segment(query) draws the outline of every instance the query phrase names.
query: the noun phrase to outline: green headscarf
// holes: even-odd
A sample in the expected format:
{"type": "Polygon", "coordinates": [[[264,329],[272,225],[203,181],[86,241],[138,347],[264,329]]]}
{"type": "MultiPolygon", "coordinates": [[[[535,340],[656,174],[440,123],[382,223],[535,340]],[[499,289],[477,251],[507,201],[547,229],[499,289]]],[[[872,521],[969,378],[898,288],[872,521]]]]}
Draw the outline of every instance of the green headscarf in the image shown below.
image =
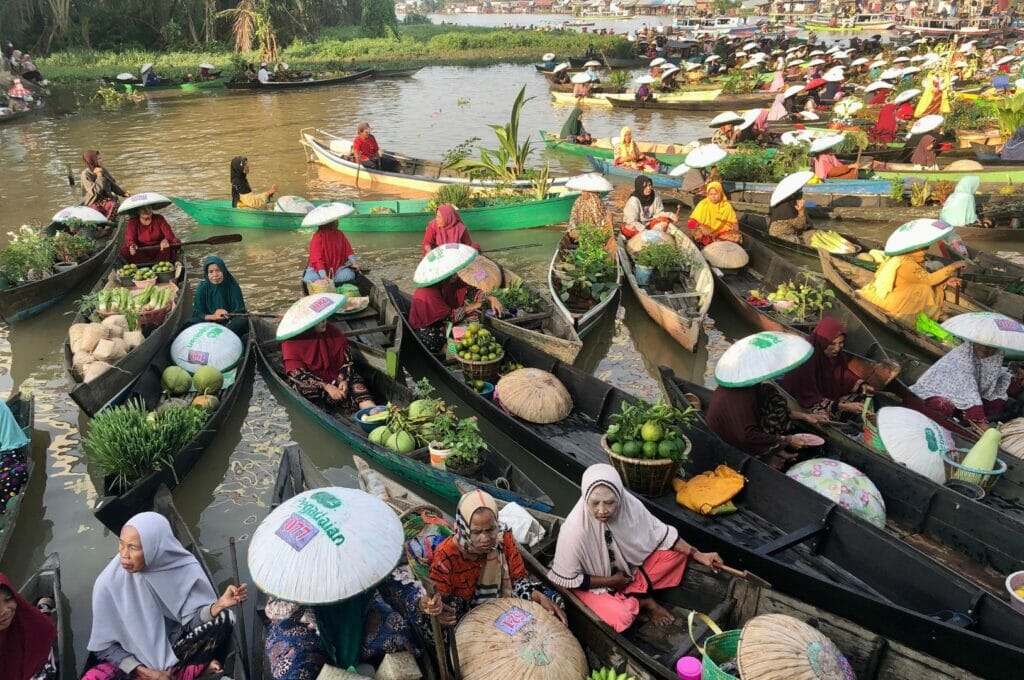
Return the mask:
{"type": "Polygon", "coordinates": [[[204,279],[197,287],[194,298],[193,309],[193,320],[202,321],[206,315],[214,313],[218,309],[223,309],[230,313],[241,313],[246,311],[245,303],[240,287],[220,257],[213,255],[208,255],[203,262],[204,279]],[[223,274],[223,281],[216,285],[210,282],[207,274],[209,266],[213,264],[217,265],[223,274]]]}
{"type": "Polygon", "coordinates": [[[0,451],[8,451],[20,448],[30,441],[29,437],[25,433],[11,410],[5,402],[0,402],[0,451]]]}
{"type": "Polygon", "coordinates": [[[568,118],[563,126],[559,137],[564,140],[571,136],[576,136],[580,135],[585,131],[580,118],[583,114],[581,107],[575,107],[571,112],[568,118]]]}

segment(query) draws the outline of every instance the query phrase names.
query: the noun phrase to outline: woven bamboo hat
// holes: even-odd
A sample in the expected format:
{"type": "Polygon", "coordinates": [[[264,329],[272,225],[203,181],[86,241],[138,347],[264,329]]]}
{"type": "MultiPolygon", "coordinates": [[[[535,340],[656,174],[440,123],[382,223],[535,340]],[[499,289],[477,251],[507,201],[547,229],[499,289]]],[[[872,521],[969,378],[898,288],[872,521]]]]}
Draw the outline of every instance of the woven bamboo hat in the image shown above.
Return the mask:
{"type": "Polygon", "coordinates": [[[887,240],[885,246],[885,254],[891,256],[904,254],[914,251],[924,249],[954,233],[954,228],[940,220],[925,218],[919,218],[903,224],[893,232],[887,240]]]}
{"type": "Polygon", "coordinates": [[[514,416],[533,423],[546,424],[561,421],[571,413],[574,401],[568,391],[558,378],[549,372],[535,368],[523,368],[511,372],[500,379],[495,387],[495,399],[514,416]]]}
{"type": "Polygon", "coordinates": [[[911,100],[921,94],[921,89],[911,88],[900,93],[893,99],[893,103],[898,105],[911,100]]]}
{"type": "Polygon", "coordinates": [[[585,654],[569,628],[535,602],[513,598],[499,598],[485,603],[470,611],[459,624],[455,632],[463,680],[583,680],[587,677],[588,666],[585,654]]]}
{"type": "Polygon", "coordinates": [[[552,70],[553,73],[558,73],[570,67],[570,64],[566,61],[555,66],[552,70]]]}
{"type": "Polygon", "coordinates": [[[51,222],[63,223],[73,219],[88,224],[102,224],[108,221],[104,215],[96,210],[86,206],[70,206],[60,210],[52,217],[51,222]]]}
{"type": "Polygon", "coordinates": [[[814,139],[810,146],[809,153],[813,155],[824,152],[837,146],[843,142],[845,135],[841,134],[835,134],[814,139]]]}
{"type": "Polygon", "coordinates": [[[702,253],[709,265],[722,269],[739,269],[749,264],[749,255],[741,245],[729,241],[719,240],[709,244],[703,249],[702,253]]]}
{"type": "Polygon", "coordinates": [[[883,407],[877,412],[877,425],[880,438],[886,450],[895,461],[939,484],[945,484],[946,478],[941,455],[952,448],[947,432],[939,425],[923,414],[915,410],[903,407],[883,407]]]}
{"type": "Polygon", "coordinates": [[[478,255],[477,250],[464,244],[447,244],[436,247],[423,257],[416,269],[413,278],[413,282],[416,287],[424,287],[433,285],[440,282],[457,273],[470,264],[478,255]]]}
{"type": "Polygon", "coordinates": [[[783,98],[787,99],[796,95],[803,91],[806,88],[802,85],[792,85],[785,90],[783,94],[783,98]]]}
{"type": "Polygon", "coordinates": [[[306,227],[317,227],[328,224],[355,213],[354,207],[346,203],[335,202],[317,206],[306,215],[302,221],[301,226],[306,227]]]}
{"type": "Polygon", "coordinates": [[[571,177],[566,183],[566,188],[572,191],[581,191],[601,193],[612,191],[613,186],[605,177],[598,173],[587,173],[571,177]]]}
{"type": "Polygon", "coordinates": [[[120,206],[118,210],[118,214],[122,214],[144,207],[149,207],[154,210],[162,209],[171,205],[171,200],[156,192],[142,192],[131,196],[124,201],[120,206]]]}
{"type": "Polygon", "coordinates": [[[457,273],[459,277],[466,284],[477,288],[485,293],[489,293],[502,284],[502,272],[500,267],[494,262],[485,256],[479,255],[457,273]]]}
{"type": "Polygon", "coordinates": [[[345,600],[372,588],[391,573],[403,555],[404,533],[397,515],[381,499],[359,490],[339,487],[329,487],[304,492],[283,503],[266,517],[253,534],[248,553],[248,566],[254,582],[263,591],[277,598],[301,604],[324,604],[345,600]]]}
{"type": "Polygon", "coordinates": [[[303,333],[331,316],[347,302],[347,296],[334,293],[321,293],[300,298],[286,311],[278,325],[276,333],[276,340],[281,341],[294,337],[303,333]]]}
{"type": "Polygon", "coordinates": [[[711,166],[721,161],[728,155],[726,151],[717,145],[713,144],[706,144],[698,147],[689,152],[684,160],[685,164],[691,168],[703,168],[711,166]]]}
{"type": "Polygon", "coordinates": [[[546,61],[545,62],[554,60],[556,56],[555,53],[554,53],[549,52],[542,55],[542,61],[546,61]]]}
{"type": "Polygon", "coordinates": [[[941,323],[944,329],[962,339],[970,342],[1013,352],[1024,352],[1024,324],[1005,315],[995,312],[984,311],[959,314],[941,323]]]}
{"type": "Polygon", "coordinates": [[[893,88],[893,84],[883,81],[874,81],[868,85],[864,88],[864,92],[867,93],[873,92],[877,90],[887,90],[893,88]]]}
{"type": "Polygon", "coordinates": [[[927,133],[937,129],[944,123],[944,117],[940,114],[932,114],[921,117],[910,129],[910,134],[914,135],[927,133]]]}
{"type": "Polygon", "coordinates": [[[737,650],[737,666],[741,677],[762,680],[855,680],[855,675],[849,662],[830,639],[818,630],[794,617],[781,614],[764,614],[753,618],[745,624],[740,634],[737,650]]]}
{"type": "Polygon", "coordinates": [[[809,342],[796,334],[763,331],[743,338],[732,345],[720,358],[714,370],[715,378],[719,385],[734,388],[751,386],[784,374],[804,363],[813,355],[813,347],[809,342]]]}
{"type": "Polygon", "coordinates": [[[718,128],[728,124],[736,124],[744,122],[743,117],[733,111],[726,111],[717,115],[709,122],[708,126],[712,128],[718,128]]]}
{"type": "Polygon", "coordinates": [[[580,72],[573,75],[570,79],[572,83],[577,84],[582,84],[590,82],[590,76],[585,72],[580,72]]]}
{"type": "Polygon", "coordinates": [[[786,176],[779,182],[773,191],[770,198],[770,207],[774,207],[783,201],[799,191],[814,177],[813,171],[808,170],[806,171],[800,171],[786,176]]]}

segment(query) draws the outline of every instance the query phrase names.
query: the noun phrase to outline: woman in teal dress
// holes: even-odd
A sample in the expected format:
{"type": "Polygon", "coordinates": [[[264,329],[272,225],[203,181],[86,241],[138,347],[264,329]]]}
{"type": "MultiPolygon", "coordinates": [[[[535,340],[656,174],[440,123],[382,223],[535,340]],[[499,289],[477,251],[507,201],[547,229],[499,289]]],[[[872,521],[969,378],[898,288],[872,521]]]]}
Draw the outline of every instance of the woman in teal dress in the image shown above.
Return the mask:
{"type": "Polygon", "coordinates": [[[239,314],[247,312],[245,302],[239,285],[230,273],[223,260],[215,255],[209,255],[203,260],[204,278],[195,291],[191,323],[210,322],[225,325],[237,335],[241,337],[248,332],[248,319],[240,316],[231,317],[230,314],[239,314]]]}

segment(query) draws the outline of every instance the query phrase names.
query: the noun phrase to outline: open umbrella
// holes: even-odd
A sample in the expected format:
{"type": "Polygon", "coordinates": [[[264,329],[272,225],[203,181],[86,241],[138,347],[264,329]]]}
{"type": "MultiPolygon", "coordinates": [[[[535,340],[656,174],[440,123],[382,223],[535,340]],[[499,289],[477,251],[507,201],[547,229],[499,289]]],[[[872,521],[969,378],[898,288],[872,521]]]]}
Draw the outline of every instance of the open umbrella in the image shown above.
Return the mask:
{"type": "Polygon", "coordinates": [[[433,285],[446,279],[469,265],[479,255],[477,250],[465,244],[459,243],[455,244],[445,244],[435,248],[422,258],[414,273],[413,282],[416,287],[424,287],[433,285]]]}
{"type": "Polygon", "coordinates": [[[1024,352],[1024,324],[1003,314],[989,311],[961,313],[941,323],[944,329],[962,339],[970,342],[1013,352],[1024,352]]]}
{"type": "Polygon", "coordinates": [[[877,423],[879,436],[886,451],[894,460],[940,484],[945,484],[946,478],[941,453],[949,452],[953,445],[946,430],[925,415],[915,410],[903,407],[884,407],[877,412],[877,423]]]}
{"type": "Polygon", "coordinates": [[[356,212],[353,206],[345,203],[335,202],[317,206],[306,215],[301,222],[301,226],[306,227],[316,227],[334,222],[342,218],[353,214],[356,212]]]}
{"type": "Polygon", "coordinates": [[[813,346],[800,336],[788,333],[765,331],[742,338],[731,346],[720,358],[714,370],[715,378],[719,385],[727,387],[745,387],[757,384],[784,374],[799,366],[809,359],[813,353],[813,346]]]}
{"type": "Polygon", "coordinates": [[[875,485],[865,474],[852,466],[837,460],[825,458],[815,458],[798,463],[787,471],[787,476],[836,503],[878,527],[884,528],[886,516],[884,499],[875,485]]]}
{"type": "Polygon", "coordinates": [[[253,534],[248,554],[248,566],[254,582],[263,591],[277,598],[301,604],[326,604],[341,601],[357,595],[375,586],[392,572],[403,554],[404,536],[400,521],[391,508],[380,499],[362,491],[339,487],[329,487],[303,492],[283,503],[266,517],[253,534]]]}
{"type": "Polygon", "coordinates": [[[347,296],[334,293],[321,293],[300,298],[287,310],[278,325],[276,333],[276,340],[281,341],[300,335],[322,321],[327,319],[347,302],[347,296]]]}

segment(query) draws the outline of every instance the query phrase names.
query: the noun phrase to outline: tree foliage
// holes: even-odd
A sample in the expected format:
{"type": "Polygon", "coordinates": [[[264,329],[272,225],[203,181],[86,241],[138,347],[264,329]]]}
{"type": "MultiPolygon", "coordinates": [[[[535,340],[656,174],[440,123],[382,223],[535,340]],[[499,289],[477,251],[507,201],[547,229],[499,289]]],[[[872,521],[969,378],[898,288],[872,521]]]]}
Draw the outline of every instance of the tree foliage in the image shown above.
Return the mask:
{"type": "Polygon", "coordinates": [[[389,32],[393,37],[398,38],[398,22],[395,12],[393,0],[363,0],[360,24],[365,36],[372,38],[383,38],[388,37],[389,32]]]}

